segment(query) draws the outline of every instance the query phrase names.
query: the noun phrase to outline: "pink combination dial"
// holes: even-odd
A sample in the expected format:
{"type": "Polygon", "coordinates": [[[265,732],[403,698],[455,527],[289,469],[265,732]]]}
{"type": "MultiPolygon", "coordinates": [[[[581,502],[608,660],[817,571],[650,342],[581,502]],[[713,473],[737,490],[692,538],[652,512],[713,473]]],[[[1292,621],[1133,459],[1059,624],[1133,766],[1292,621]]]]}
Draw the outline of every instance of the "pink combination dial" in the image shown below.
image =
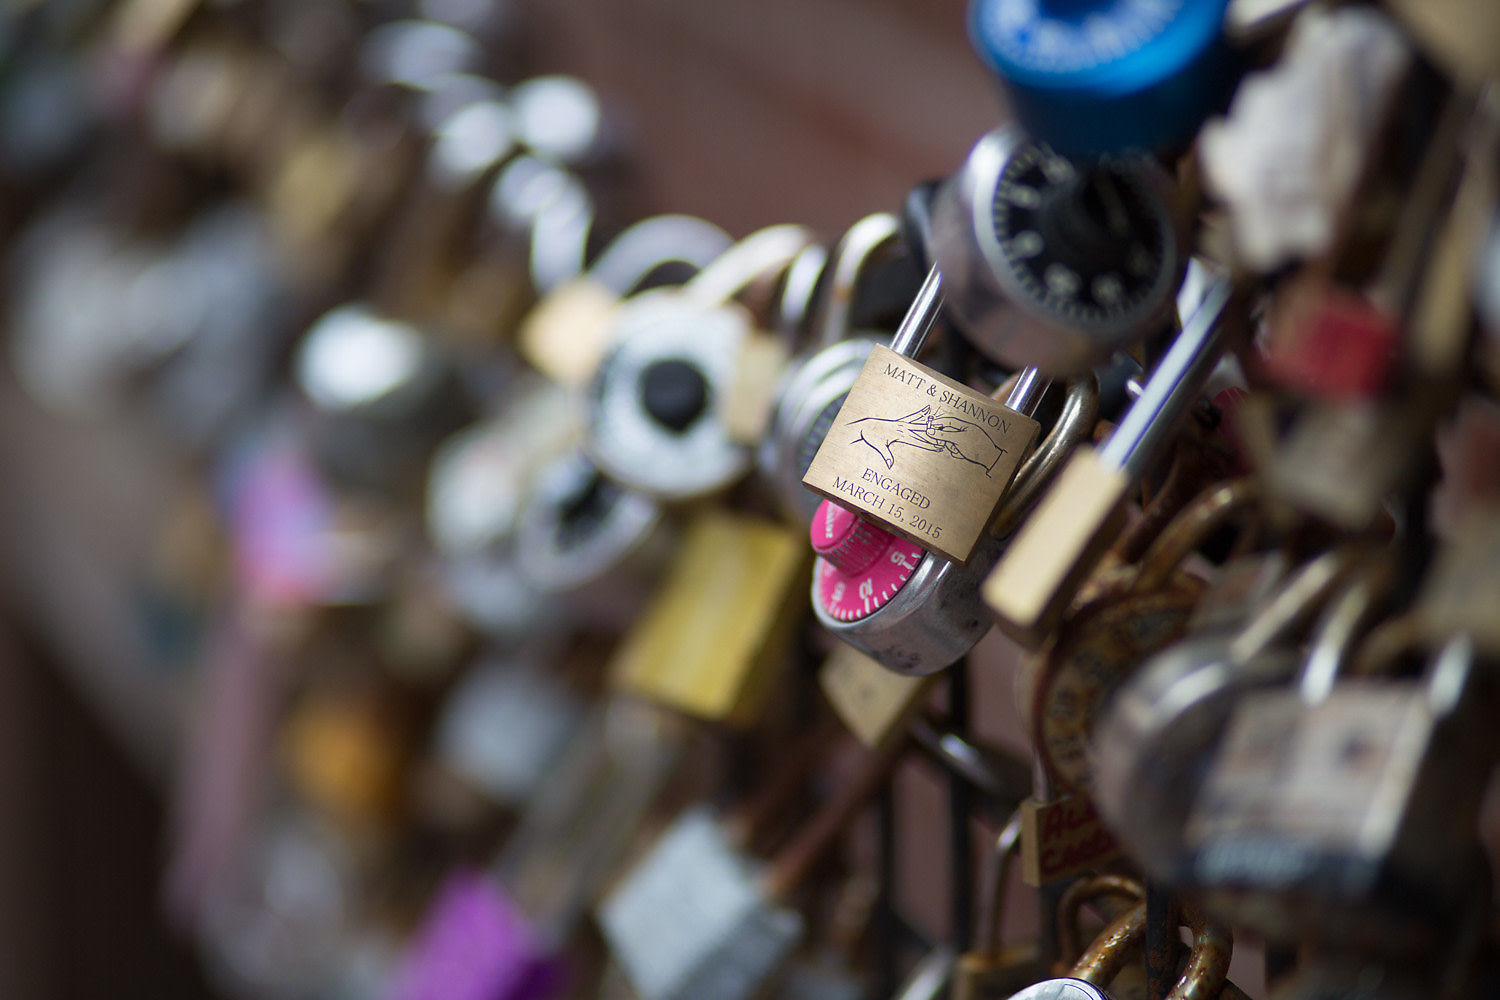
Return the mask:
{"type": "Polygon", "coordinates": [[[810,534],[813,548],[819,557],[814,570],[814,594],[822,607],[835,621],[854,621],[874,613],[897,593],[915,571],[925,552],[920,546],[879,528],[839,505],[825,500],[820,505],[813,519],[810,534]]]}

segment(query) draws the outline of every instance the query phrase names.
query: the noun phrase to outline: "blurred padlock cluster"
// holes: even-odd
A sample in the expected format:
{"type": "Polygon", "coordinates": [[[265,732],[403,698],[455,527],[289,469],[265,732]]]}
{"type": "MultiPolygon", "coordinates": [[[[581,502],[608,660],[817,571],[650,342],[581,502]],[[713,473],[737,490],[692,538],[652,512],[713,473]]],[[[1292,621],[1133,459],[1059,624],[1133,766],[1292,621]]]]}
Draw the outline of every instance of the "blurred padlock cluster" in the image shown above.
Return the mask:
{"type": "MultiPolygon", "coordinates": [[[[966,18],[972,56],[996,78],[995,123],[948,172],[832,232],[790,221],[736,234],[652,195],[620,102],[539,59],[545,29],[502,0],[69,0],[10,6],[0,18],[0,226],[8,412],[148,443],[155,518],[111,590],[168,696],[171,806],[159,908],[223,996],[307,1000],[970,1000],[1467,997],[1500,991],[1494,885],[1500,604],[1500,5],[1462,0],[972,0],[966,18]],[[926,806],[902,797],[912,767],[926,775],[926,806]]],[[[81,536],[106,538],[133,515],[109,486],[68,504],[81,536]]],[[[69,629],[105,632],[81,590],[69,629]]]]}

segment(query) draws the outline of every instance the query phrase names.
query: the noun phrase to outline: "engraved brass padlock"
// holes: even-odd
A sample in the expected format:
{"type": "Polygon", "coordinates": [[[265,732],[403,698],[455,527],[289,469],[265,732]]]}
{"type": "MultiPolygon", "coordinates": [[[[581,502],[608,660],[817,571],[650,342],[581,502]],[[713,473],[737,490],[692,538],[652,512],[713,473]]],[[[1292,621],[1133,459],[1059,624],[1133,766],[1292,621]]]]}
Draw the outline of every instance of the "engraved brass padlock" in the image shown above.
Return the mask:
{"type": "Polygon", "coordinates": [[[883,346],[875,346],[802,481],[812,490],[944,558],[964,564],[974,554],[1022,458],[1029,450],[1040,427],[1033,419],[883,346]]]}
{"type": "MultiPolygon", "coordinates": [[[[924,551],[916,544],[890,534],[831,501],[824,502],[809,532],[820,557],[815,566],[812,600],[820,624],[834,634],[896,672],[920,675],[936,673],[963,655],[991,628],[979,597],[978,584],[1008,544],[1010,533],[1068,454],[1092,428],[1097,414],[1097,382],[1091,376],[1070,381],[1063,407],[1048,437],[1025,462],[981,544],[967,566],[924,551]]],[[[1018,406],[1030,406],[1040,393],[1032,371],[1017,375],[1009,398],[1018,406]]]]}

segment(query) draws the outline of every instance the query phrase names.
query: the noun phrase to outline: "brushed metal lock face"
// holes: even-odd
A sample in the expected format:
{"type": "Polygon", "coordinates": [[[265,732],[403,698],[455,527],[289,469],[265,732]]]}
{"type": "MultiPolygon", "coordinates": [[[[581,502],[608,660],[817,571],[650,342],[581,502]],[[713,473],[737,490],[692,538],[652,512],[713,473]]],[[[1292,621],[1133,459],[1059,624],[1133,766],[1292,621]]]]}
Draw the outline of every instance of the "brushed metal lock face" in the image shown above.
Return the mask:
{"type": "Polygon", "coordinates": [[[941,556],[963,564],[971,557],[1016,469],[1038,434],[1037,422],[877,344],[802,481],[809,488],[941,556]]]}
{"type": "Polygon", "coordinates": [[[1170,181],[1162,170],[1146,157],[1116,156],[1091,166],[1069,160],[1027,138],[1019,128],[1010,125],[981,137],[960,171],[942,187],[933,207],[933,256],[944,277],[950,311],[976,350],[1009,365],[1033,365],[1055,374],[1084,371],[1168,319],[1181,272],[1183,237],[1169,204],[1170,181]]]}

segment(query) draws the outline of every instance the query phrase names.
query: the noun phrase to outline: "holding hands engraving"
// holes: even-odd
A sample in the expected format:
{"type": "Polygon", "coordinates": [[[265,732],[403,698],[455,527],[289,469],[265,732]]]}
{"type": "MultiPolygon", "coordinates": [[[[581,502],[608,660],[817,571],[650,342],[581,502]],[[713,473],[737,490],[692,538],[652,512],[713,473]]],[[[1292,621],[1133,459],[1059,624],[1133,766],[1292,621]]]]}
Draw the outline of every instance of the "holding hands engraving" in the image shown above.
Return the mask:
{"type": "Polygon", "coordinates": [[[926,406],[905,416],[894,418],[866,417],[850,423],[859,426],[859,436],[854,440],[862,441],[878,454],[888,470],[893,468],[895,460],[893,449],[896,445],[906,445],[928,452],[945,452],[952,457],[981,466],[989,474],[1005,451],[976,423],[951,415],[934,415],[930,406],[926,406]]]}
{"type": "Polygon", "coordinates": [[[990,437],[989,433],[976,423],[951,415],[946,415],[930,419],[926,432],[927,436],[941,444],[953,457],[979,465],[989,474],[1005,451],[990,437]]]}

